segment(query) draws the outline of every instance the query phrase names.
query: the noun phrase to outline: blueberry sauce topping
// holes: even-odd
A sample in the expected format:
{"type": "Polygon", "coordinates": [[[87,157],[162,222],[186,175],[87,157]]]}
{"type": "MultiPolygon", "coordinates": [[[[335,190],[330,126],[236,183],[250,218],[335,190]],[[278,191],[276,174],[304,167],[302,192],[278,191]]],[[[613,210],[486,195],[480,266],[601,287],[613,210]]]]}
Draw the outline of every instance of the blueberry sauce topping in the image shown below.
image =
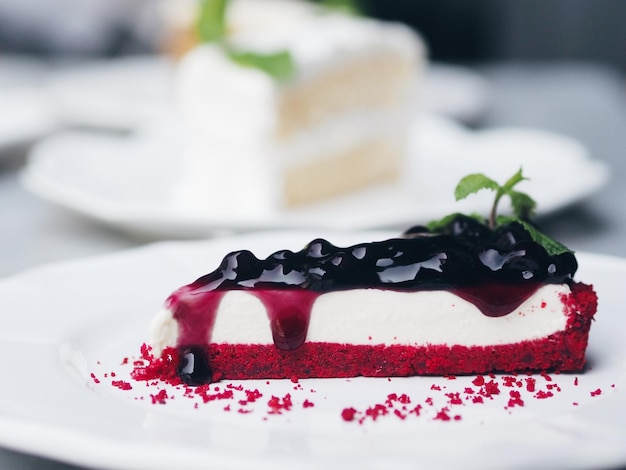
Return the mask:
{"type": "Polygon", "coordinates": [[[211,341],[211,333],[220,300],[227,291],[244,290],[257,297],[266,308],[275,345],[285,351],[297,349],[305,340],[312,306],[318,296],[329,291],[370,288],[400,291],[448,290],[476,305],[484,315],[496,317],[510,313],[544,284],[570,283],[577,269],[576,259],[570,251],[551,256],[542,246],[534,241],[523,225],[514,222],[492,229],[473,218],[459,215],[440,231],[434,232],[422,226],[413,227],[397,238],[340,248],[323,239],[315,239],[299,251],[280,250],[263,259],[258,259],[250,251],[236,251],[227,255],[217,269],[175,292],[167,301],[179,325],[179,350],[183,359],[179,373],[186,381],[195,382],[198,375],[210,374],[210,368],[196,357],[211,341]]]}

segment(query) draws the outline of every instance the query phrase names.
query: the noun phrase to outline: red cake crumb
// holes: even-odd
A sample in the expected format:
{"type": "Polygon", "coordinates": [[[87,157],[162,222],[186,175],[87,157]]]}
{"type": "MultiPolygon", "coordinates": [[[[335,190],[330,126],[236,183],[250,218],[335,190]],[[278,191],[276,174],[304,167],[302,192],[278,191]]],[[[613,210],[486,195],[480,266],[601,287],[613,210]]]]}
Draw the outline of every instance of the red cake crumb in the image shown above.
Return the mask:
{"type": "Polygon", "coordinates": [[[253,389],[255,390],[245,390],[246,398],[246,403],[253,403],[255,402],[263,396],[259,391],[258,389],[253,389]]]}
{"type": "Polygon", "coordinates": [[[211,393],[209,387],[204,388],[202,387],[197,387],[195,393],[197,395],[202,399],[205,404],[211,401],[218,400],[224,400],[233,399],[234,395],[232,390],[219,391],[215,393],[211,393]]]}
{"type": "Polygon", "coordinates": [[[91,373],[90,375],[92,379],[95,382],[93,383],[99,384],[100,382],[100,380],[96,377],[94,373],[91,373]]]}
{"type": "Polygon", "coordinates": [[[374,406],[370,407],[365,411],[365,415],[375,421],[378,417],[388,414],[388,410],[386,406],[382,404],[375,404],[374,406]]]}
{"type": "Polygon", "coordinates": [[[405,420],[407,416],[406,414],[401,411],[397,409],[396,408],[393,412],[396,416],[402,420],[405,420]]]}
{"type": "Polygon", "coordinates": [[[490,382],[485,382],[481,390],[481,394],[486,397],[488,398],[492,396],[493,395],[498,395],[500,392],[498,383],[493,380],[488,381],[490,382]]]}
{"type": "Polygon", "coordinates": [[[445,396],[449,399],[449,403],[452,405],[460,405],[464,403],[460,397],[460,393],[456,392],[454,393],[446,393],[445,396]]]}
{"type": "Polygon", "coordinates": [[[307,399],[305,399],[303,403],[303,408],[310,408],[315,406],[313,402],[312,402],[307,399]]]}
{"type": "Polygon", "coordinates": [[[485,381],[484,377],[482,375],[478,375],[475,379],[472,380],[472,383],[476,386],[480,386],[484,385],[485,381]]]}
{"type": "Polygon", "coordinates": [[[140,381],[160,380],[173,385],[178,385],[182,383],[181,379],[178,377],[176,368],[179,361],[179,355],[175,348],[165,348],[160,357],[156,358],[152,353],[152,348],[148,345],[144,343],[141,348],[141,360],[134,362],[135,367],[131,373],[131,377],[135,380],[140,381]]]}
{"type": "Polygon", "coordinates": [[[130,390],[132,389],[132,385],[128,382],[121,380],[114,380],[110,383],[114,386],[122,390],[130,390]]]}
{"type": "Polygon", "coordinates": [[[280,414],[284,411],[289,411],[293,405],[292,402],[291,396],[288,392],[282,399],[273,395],[269,401],[268,400],[268,405],[270,409],[269,414],[280,414]]]}
{"type": "Polygon", "coordinates": [[[409,396],[405,394],[401,394],[398,398],[397,401],[403,404],[410,404],[411,402],[411,400],[409,396]]]}
{"type": "Polygon", "coordinates": [[[436,415],[433,419],[436,420],[446,421],[450,421],[451,417],[449,414],[449,409],[445,407],[438,411],[436,415]]]}
{"type": "Polygon", "coordinates": [[[349,407],[351,408],[344,408],[341,413],[341,416],[344,421],[348,421],[349,422],[354,420],[356,415],[357,411],[355,408],[349,407]]]}
{"type": "Polygon", "coordinates": [[[602,391],[600,388],[599,388],[595,390],[590,392],[590,395],[593,397],[601,395],[602,391]]]}
{"type": "Polygon", "coordinates": [[[161,389],[157,394],[151,395],[153,394],[150,395],[152,402],[152,404],[165,404],[167,399],[169,398],[167,393],[165,389],[161,389]]]}
{"type": "Polygon", "coordinates": [[[520,392],[516,390],[512,390],[509,392],[510,398],[508,402],[508,407],[520,406],[524,406],[524,401],[522,400],[520,392]]]}

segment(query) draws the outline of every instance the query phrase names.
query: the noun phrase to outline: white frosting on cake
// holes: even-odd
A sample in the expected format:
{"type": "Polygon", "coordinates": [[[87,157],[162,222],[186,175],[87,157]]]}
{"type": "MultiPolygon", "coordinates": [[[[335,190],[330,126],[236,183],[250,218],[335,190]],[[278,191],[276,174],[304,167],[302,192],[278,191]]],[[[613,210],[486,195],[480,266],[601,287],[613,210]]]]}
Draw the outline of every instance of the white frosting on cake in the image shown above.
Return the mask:
{"type": "Polygon", "coordinates": [[[208,206],[211,213],[226,216],[238,212],[252,218],[262,218],[284,207],[281,183],[284,169],[317,159],[321,156],[337,154],[364,141],[364,137],[374,137],[396,142],[405,141],[412,99],[403,99],[400,106],[393,104],[387,109],[364,107],[328,117],[285,138],[277,139],[279,120],[278,111],[282,94],[304,83],[309,83],[326,72],[353,59],[365,62],[383,57],[397,57],[408,64],[407,89],[397,91],[404,97],[412,92],[419,64],[423,61],[424,50],[421,42],[414,32],[405,26],[322,11],[312,3],[286,0],[237,0],[228,8],[229,44],[236,49],[266,53],[288,50],[295,64],[296,75],[283,84],[259,70],[238,65],[226,56],[222,47],[214,44],[199,44],[179,60],[175,80],[174,100],[180,113],[185,143],[181,153],[184,157],[185,176],[173,196],[182,211],[205,214],[208,206]]]}
{"type": "MultiPolygon", "coordinates": [[[[516,343],[542,338],[565,329],[567,318],[562,299],[570,290],[567,285],[544,285],[514,311],[501,317],[489,317],[480,312],[476,306],[447,291],[420,291],[411,293],[374,289],[360,289],[332,292],[321,295],[313,305],[306,341],[361,345],[445,345],[484,346],[516,343]]],[[[211,339],[212,343],[247,344],[273,344],[269,321],[265,308],[259,299],[245,290],[234,290],[226,293],[220,303],[211,339]]],[[[151,328],[151,344],[158,355],[165,346],[177,346],[178,326],[170,310],[164,309],[154,318],[151,328]]]]}

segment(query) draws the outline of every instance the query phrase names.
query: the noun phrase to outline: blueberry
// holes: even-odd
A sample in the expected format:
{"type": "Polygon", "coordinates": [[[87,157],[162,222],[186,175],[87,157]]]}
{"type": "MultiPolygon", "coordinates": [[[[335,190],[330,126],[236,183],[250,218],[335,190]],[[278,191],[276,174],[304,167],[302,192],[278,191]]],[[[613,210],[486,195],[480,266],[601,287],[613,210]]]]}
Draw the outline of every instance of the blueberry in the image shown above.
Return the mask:
{"type": "Polygon", "coordinates": [[[430,230],[426,227],[421,225],[417,225],[410,228],[403,233],[403,237],[408,238],[412,238],[422,236],[426,236],[431,235],[431,234],[430,230]]]}
{"type": "Polygon", "coordinates": [[[476,240],[485,239],[490,239],[492,235],[492,231],[483,223],[474,218],[463,215],[459,215],[445,228],[444,233],[457,237],[467,238],[476,240]]]}
{"type": "Polygon", "coordinates": [[[322,239],[315,239],[308,244],[304,249],[305,255],[311,258],[318,259],[327,256],[337,249],[331,243],[326,240],[322,239]]]}
{"type": "Polygon", "coordinates": [[[493,237],[494,243],[500,248],[509,248],[518,243],[532,240],[530,233],[521,224],[513,222],[499,227],[495,229],[493,237]]]}
{"type": "Polygon", "coordinates": [[[206,348],[201,346],[192,346],[180,348],[180,358],[177,370],[178,375],[187,385],[201,385],[210,383],[213,372],[209,366],[206,348]]]}

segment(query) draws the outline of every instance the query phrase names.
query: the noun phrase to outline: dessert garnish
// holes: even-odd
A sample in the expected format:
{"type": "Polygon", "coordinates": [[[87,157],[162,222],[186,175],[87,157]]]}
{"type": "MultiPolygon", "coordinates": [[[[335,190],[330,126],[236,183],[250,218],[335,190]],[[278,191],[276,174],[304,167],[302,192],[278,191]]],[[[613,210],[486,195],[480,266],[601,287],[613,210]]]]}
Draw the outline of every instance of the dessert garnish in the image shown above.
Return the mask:
{"type": "MultiPolygon", "coordinates": [[[[295,72],[295,65],[289,50],[280,50],[273,52],[264,53],[236,48],[228,43],[228,29],[226,23],[226,16],[229,0],[201,0],[199,13],[196,26],[196,33],[201,42],[214,42],[220,44],[227,56],[234,62],[241,66],[255,68],[266,73],[279,82],[284,82],[293,76],[295,72]]],[[[358,15],[360,11],[355,2],[351,0],[322,0],[320,4],[330,10],[348,14],[358,15]]]]}
{"type": "Polygon", "coordinates": [[[255,51],[243,50],[236,48],[229,44],[226,22],[226,14],[229,0],[201,0],[196,29],[198,37],[201,42],[214,42],[220,45],[227,56],[234,62],[242,66],[256,68],[266,73],[279,82],[288,80],[295,73],[295,66],[290,53],[286,50],[281,50],[269,53],[262,53],[255,51]]]}
{"type": "MultiPolygon", "coordinates": [[[[494,230],[507,224],[516,223],[522,225],[535,242],[541,245],[551,255],[556,255],[567,252],[573,253],[567,247],[538,230],[530,221],[535,212],[536,202],[527,194],[514,190],[515,186],[528,178],[524,177],[521,168],[502,185],[482,173],[476,173],[468,175],[461,179],[455,189],[455,199],[459,201],[482,190],[492,190],[496,192],[487,223],[490,229],[494,230]],[[497,210],[500,200],[507,195],[510,199],[513,212],[513,216],[497,215],[497,210]]],[[[428,228],[433,231],[440,231],[461,214],[454,213],[428,224],[428,228]]],[[[484,223],[484,218],[479,215],[471,215],[478,221],[484,223]]]]}
{"type": "Polygon", "coordinates": [[[321,4],[329,9],[339,11],[347,14],[358,15],[362,13],[362,11],[358,4],[360,2],[353,0],[320,0],[321,4]]]}

